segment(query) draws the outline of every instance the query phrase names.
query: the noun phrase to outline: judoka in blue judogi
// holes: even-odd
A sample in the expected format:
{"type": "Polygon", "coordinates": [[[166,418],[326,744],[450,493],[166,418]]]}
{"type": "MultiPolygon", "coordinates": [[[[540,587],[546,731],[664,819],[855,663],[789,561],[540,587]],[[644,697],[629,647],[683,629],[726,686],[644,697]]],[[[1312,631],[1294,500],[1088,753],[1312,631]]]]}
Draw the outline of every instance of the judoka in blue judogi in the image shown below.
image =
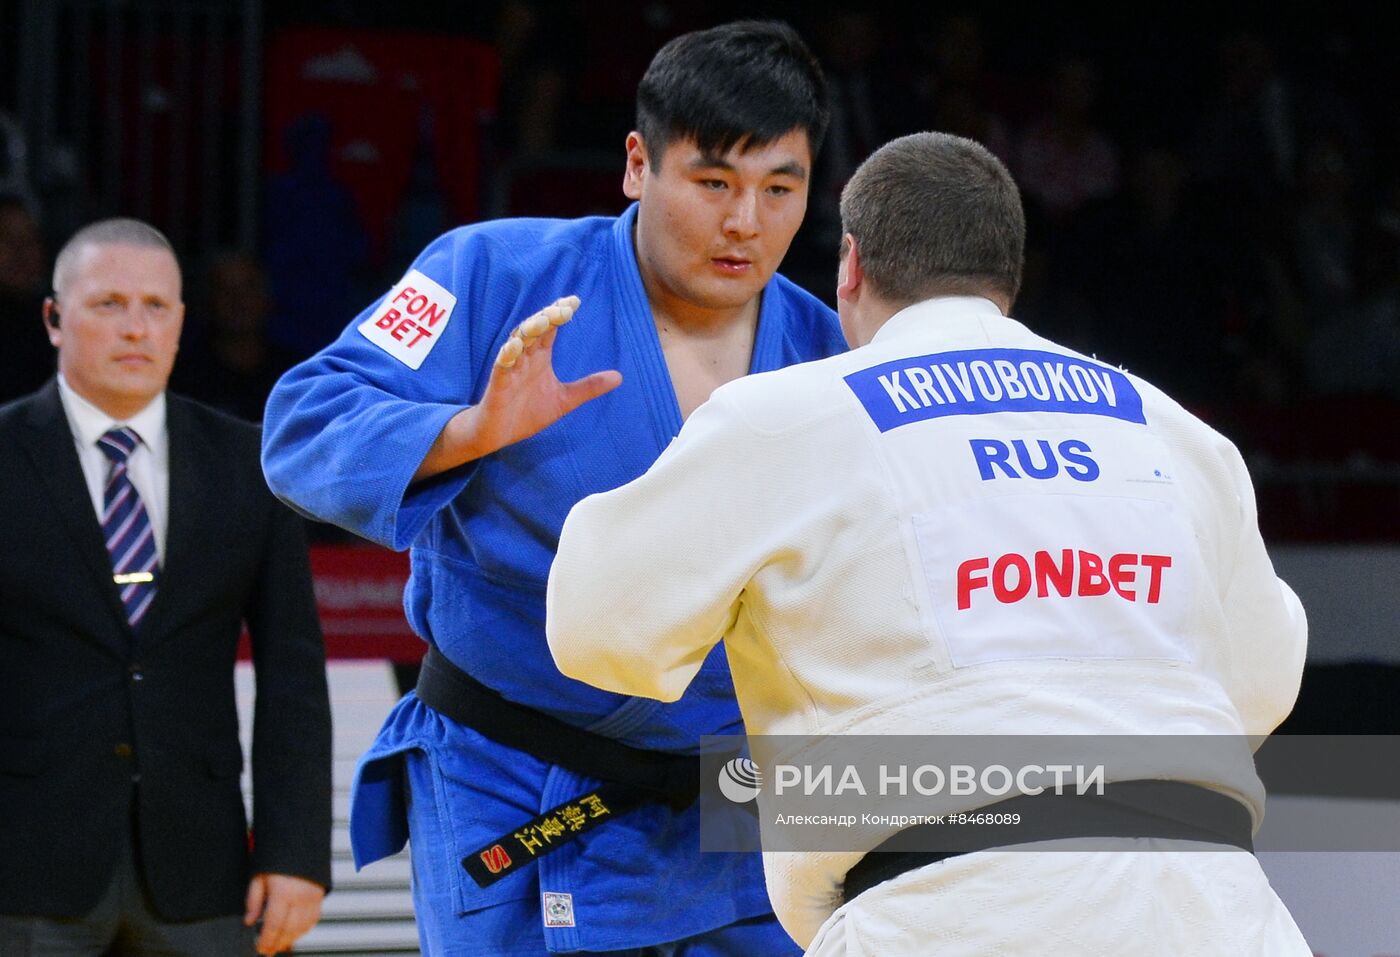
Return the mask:
{"type": "MultiPolygon", "coordinates": [[[[558,674],[544,638],[544,591],[560,528],[574,502],[640,476],[679,431],[684,417],[719,381],[835,354],[845,347],[832,311],[774,272],[801,220],[813,155],[825,125],[824,86],[811,55],[789,29],[771,25],[737,24],[679,37],[660,52],[640,90],[639,131],[629,136],[625,193],[637,200],[621,217],[489,221],[449,232],[427,248],[397,285],[352,321],[336,341],[283,377],[268,402],[263,461],[271,488],[304,512],[412,556],[404,607],[412,627],[447,665],[529,711],[646,752],[694,753],[701,735],[743,733],[723,651],[711,655],[685,697],[672,704],[602,692],[558,674]],[[748,107],[714,84],[720,62],[759,103],[748,107]]],[[[697,810],[651,800],[585,830],[604,781],[496,741],[409,694],[395,708],[356,773],[350,836],[359,867],[393,853],[411,836],[415,902],[425,954],[534,954],[577,950],[702,955],[799,952],[773,920],[757,855],[700,854],[697,810]],[[492,872],[511,866],[483,888],[463,864],[470,857],[492,872]]]]}

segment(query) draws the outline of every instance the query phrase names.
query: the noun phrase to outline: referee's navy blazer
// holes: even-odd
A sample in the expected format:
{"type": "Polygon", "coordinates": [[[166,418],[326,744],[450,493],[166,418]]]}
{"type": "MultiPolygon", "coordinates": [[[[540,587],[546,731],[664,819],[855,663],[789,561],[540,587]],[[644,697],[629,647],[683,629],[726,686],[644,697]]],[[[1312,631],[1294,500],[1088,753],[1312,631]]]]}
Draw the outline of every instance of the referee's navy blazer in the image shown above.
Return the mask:
{"type": "Polygon", "coordinates": [[[156,910],[169,921],[242,913],[248,880],[254,871],[293,874],[329,885],[330,797],[330,725],[323,643],[314,605],[302,522],[268,492],[259,463],[259,434],[256,427],[167,393],[170,475],[166,554],[155,600],[135,633],[128,624],[55,380],[35,394],[0,407],[0,914],[78,916],[93,908],[112,876],[134,799],[143,864],[156,910]],[[253,743],[254,820],[251,839],[238,781],[242,767],[233,677],[237,643],[245,620],[251,637],[257,682],[253,743]]]}

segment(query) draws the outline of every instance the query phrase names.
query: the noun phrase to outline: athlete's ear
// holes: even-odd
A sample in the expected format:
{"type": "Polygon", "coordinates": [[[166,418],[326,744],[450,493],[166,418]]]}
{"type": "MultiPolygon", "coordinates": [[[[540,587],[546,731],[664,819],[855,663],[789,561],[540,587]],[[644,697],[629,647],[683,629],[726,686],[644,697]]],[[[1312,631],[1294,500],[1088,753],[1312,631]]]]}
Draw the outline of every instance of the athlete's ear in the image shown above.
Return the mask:
{"type": "Polygon", "coordinates": [[[641,198],[643,182],[649,169],[650,159],[645,142],[639,132],[633,130],[626,139],[626,165],[622,192],[630,199],[637,200],[641,198]]]}
{"type": "Polygon", "coordinates": [[[848,233],[842,237],[838,274],[837,299],[851,301],[857,298],[863,285],[864,276],[857,239],[852,234],[848,233]]]}

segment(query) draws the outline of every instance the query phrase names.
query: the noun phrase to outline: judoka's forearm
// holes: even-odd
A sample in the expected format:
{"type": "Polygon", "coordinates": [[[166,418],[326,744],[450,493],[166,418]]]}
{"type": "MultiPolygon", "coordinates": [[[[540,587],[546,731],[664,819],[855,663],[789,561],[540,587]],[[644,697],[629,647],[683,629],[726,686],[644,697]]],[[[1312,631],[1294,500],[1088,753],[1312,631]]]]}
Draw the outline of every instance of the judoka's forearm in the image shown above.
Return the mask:
{"type": "Polygon", "coordinates": [[[432,444],[414,474],[412,482],[417,482],[445,472],[480,458],[500,447],[491,447],[483,439],[480,426],[480,406],[472,406],[464,409],[449,420],[432,444]]]}

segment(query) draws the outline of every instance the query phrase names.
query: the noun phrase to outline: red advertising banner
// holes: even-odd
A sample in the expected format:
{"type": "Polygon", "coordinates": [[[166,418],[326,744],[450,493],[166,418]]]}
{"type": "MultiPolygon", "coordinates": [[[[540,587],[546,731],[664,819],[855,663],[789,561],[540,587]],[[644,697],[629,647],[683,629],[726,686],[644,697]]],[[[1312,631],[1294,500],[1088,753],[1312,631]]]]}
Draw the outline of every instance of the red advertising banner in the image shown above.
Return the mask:
{"type": "Polygon", "coordinates": [[[324,545],[311,547],[311,560],[316,598],[329,658],[385,658],[405,662],[418,662],[426,649],[426,644],[412,632],[404,615],[402,602],[404,587],[409,575],[408,554],[368,545],[324,545]]]}
{"type": "MultiPolygon", "coordinates": [[[[310,556],[317,605],[329,659],[387,659],[404,663],[417,663],[426,650],[426,644],[412,632],[403,612],[402,597],[409,574],[409,555],[370,545],[321,545],[311,547],[310,556]]],[[[245,630],[239,649],[239,659],[250,659],[249,639],[245,630]]]]}

